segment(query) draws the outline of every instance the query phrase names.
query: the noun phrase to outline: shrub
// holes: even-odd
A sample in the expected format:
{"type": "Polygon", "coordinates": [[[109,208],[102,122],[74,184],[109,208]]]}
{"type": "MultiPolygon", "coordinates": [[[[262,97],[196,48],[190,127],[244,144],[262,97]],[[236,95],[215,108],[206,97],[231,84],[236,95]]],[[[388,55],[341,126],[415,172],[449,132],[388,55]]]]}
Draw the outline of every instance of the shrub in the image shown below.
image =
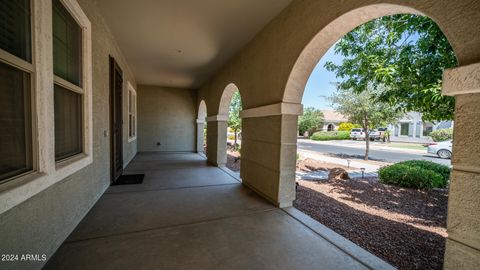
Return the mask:
{"type": "Polygon", "coordinates": [[[433,171],[439,174],[443,177],[444,182],[446,183],[449,181],[450,177],[450,169],[448,166],[440,164],[435,163],[430,161],[420,160],[411,160],[407,161],[401,162],[399,163],[402,164],[413,167],[420,167],[420,168],[433,171]]]}
{"type": "Polygon", "coordinates": [[[379,170],[380,183],[395,185],[401,187],[422,189],[437,188],[445,188],[449,180],[450,170],[448,166],[442,165],[427,161],[417,160],[411,160],[384,167],[379,170]]]}
{"type": "Polygon", "coordinates": [[[443,129],[432,131],[429,136],[436,142],[451,140],[453,139],[453,129],[451,128],[449,129],[443,129]]]}
{"type": "Polygon", "coordinates": [[[349,139],[350,133],[351,132],[345,131],[321,131],[319,132],[315,132],[310,138],[313,140],[321,141],[328,140],[342,140],[349,139]]]}
{"type": "Polygon", "coordinates": [[[338,130],[339,131],[346,131],[350,132],[353,128],[361,128],[361,126],[357,124],[353,124],[348,122],[344,123],[340,123],[338,130]]]}

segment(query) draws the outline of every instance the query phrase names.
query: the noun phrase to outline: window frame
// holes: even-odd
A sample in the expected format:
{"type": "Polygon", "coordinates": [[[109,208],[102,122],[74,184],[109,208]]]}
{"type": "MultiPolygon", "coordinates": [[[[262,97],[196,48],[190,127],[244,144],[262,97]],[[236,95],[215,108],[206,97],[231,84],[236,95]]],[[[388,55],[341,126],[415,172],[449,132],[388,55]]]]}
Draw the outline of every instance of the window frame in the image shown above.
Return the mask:
{"type": "Polygon", "coordinates": [[[127,91],[128,95],[127,102],[127,122],[128,126],[127,127],[128,141],[129,143],[136,140],[137,138],[137,128],[138,124],[137,111],[137,93],[135,89],[130,82],[131,81],[127,81],[127,91]],[[131,120],[131,115],[134,119],[133,124],[133,136],[129,135],[131,134],[131,128],[132,126],[130,122],[131,120]]]}
{"type": "Polygon", "coordinates": [[[36,66],[35,62],[36,54],[35,25],[34,21],[35,19],[35,1],[30,0],[29,4],[30,4],[30,55],[31,59],[30,62],[0,48],[0,62],[26,73],[30,74],[30,114],[31,140],[30,144],[31,150],[31,158],[32,168],[29,170],[0,181],[0,186],[14,180],[23,178],[32,174],[39,170],[38,153],[38,149],[39,143],[37,139],[37,130],[38,132],[37,122],[36,89],[36,81],[35,81],[37,74],[36,66]]]}
{"type": "MultiPolygon", "coordinates": [[[[92,70],[92,33],[90,21],[76,0],[60,0],[66,9],[80,26],[82,34],[82,79],[83,97],[82,101],[83,153],[55,163],[54,114],[54,82],[57,81],[63,84],[63,80],[54,79],[53,58],[53,5],[52,1],[41,1],[31,0],[31,40],[32,60],[30,64],[19,62],[20,58],[12,55],[7,57],[7,64],[19,67],[23,70],[33,68],[31,80],[32,86],[31,92],[32,114],[32,141],[33,171],[7,179],[0,184],[0,201],[5,202],[0,205],[0,214],[5,212],[51,186],[61,181],[92,163],[93,159],[93,139],[92,70]]],[[[4,57],[6,52],[0,52],[0,57],[4,57]]]]}
{"type": "MultiPolygon", "coordinates": [[[[74,165],[79,159],[91,157],[92,149],[92,108],[91,91],[92,83],[91,50],[91,27],[90,22],[78,4],[75,0],[59,0],[62,5],[70,14],[80,28],[81,34],[81,52],[80,57],[81,69],[80,86],[70,82],[54,74],[53,69],[53,54],[52,57],[52,70],[53,80],[52,89],[54,84],[62,87],[65,89],[81,95],[82,103],[81,121],[82,123],[81,135],[82,141],[82,152],[59,160],[55,162],[55,168],[61,171],[61,169],[70,165],[74,165]]],[[[51,31],[53,36],[53,22],[51,31]]],[[[53,17],[53,5],[52,7],[52,19],[53,17]]]]}
{"type": "MultiPolygon", "coordinates": [[[[54,74],[53,69],[53,83],[69,91],[80,94],[82,102],[82,110],[81,114],[82,116],[81,135],[80,133],[82,143],[81,147],[82,151],[81,152],[56,161],[56,167],[60,168],[64,166],[69,165],[69,161],[79,159],[77,157],[88,156],[88,151],[86,147],[89,142],[86,140],[87,134],[85,134],[88,129],[89,125],[87,117],[89,117],[88,112],[88,105],[86,101],[86,97],[89,93],[87,88],[89,84],[86,82],[89,74],[86,71],[86,65],[87,59],[85,58],[86,52],[88,33],[86,33],[86,24],[82,17],[83,14],[79,14],[79,10],[77,8],[78,4],[76,2],[69,0],[58,0],[77,23],[81,32],[81,41],[80,68],[81,72],[80,77],[80,86],[70,82],[54,74]]],[[[52,38],[53,36],[53,21],[52,23],[52,38]]],[[[52,67],[53,65],[53,56],[52,58],[52,67]]],[[[53,2],[52,4],[52,11],[53,9],[53,2]]],[[[53,10],[52,12],[52,19],[53,17],[53,10]]]]}

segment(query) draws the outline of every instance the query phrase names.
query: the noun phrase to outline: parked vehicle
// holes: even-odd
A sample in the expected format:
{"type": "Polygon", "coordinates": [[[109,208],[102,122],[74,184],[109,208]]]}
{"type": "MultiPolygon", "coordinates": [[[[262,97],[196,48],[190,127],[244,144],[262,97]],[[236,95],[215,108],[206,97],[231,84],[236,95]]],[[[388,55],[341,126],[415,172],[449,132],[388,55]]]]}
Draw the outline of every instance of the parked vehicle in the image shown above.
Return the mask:
{"type": "Polygon", "coordinates": [[[450,159],[452,154],[452,142],[451,140],[449,141],[438,142],[430,143],[428,145],[427,152],[433,154],[437,155],[441,158],[448,159],[450,159]]]}
{"type": "Polygon", "coordinates": [[[350,138],[354,140],[360,139],[364,139],[365,137],[364,129],[362,128],[353,128],[350,133],[350,138]]]}
{"type": "Polygon", "coordinates": [[[382,139],[382,135],[380,131],[376,129],[372,129],[371,131],[370,129],[369,136],[370,140],[373,141],[382,139]]]}

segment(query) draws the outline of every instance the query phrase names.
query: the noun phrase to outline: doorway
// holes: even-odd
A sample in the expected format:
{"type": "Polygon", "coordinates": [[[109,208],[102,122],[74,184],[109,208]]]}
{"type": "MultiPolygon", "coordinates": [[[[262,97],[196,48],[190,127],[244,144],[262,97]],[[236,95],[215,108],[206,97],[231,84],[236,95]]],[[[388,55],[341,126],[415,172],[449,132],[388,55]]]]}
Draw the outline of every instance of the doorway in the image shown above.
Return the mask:
{"type": "Polygon", "coordinates": [[[122,117],[123,115],[122,105],[123,81],[123,72],[113,57],[110,56],[110,123],[111,145],[111,182],[115,182],[122,173],[123,171],[123,140],[122,131],[123,121],[122,117]]]}

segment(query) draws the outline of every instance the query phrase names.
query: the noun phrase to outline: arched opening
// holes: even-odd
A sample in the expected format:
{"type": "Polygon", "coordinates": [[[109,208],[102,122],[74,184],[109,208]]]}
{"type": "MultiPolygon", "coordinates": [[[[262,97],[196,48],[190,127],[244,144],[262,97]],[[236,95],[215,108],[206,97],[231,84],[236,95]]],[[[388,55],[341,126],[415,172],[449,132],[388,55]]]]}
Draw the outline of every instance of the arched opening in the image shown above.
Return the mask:
{"type": "MultiPolygon", "coordinates": [[[[297,60],[287,82],[283,102],[304,103],[304,115],[299,117],[299,130],[318,130],[310,135],[321,142],[309,142],[303,138],[298,140],[297,185],[296,199],[294,206],[364,248],[399,268],[442,268],[446,235],[447,189],[450,161],[433,156],[427,157],[427,148],[417,142],[431,134],[434,126],[447,126],[436,121],[430,122],[412,115],[416,111],[405,111],[405,118],[398,115],[392,118],[403,131],[403,139],[411,139],[409,143],[399,142],[388,144],[382,140],[395,137],[394,130],[389,127],[390,121],[375,121],[368,116],[369,121],[355,118],[355,110],[346,110],[359,106],[354,100],[369,100],[374,101],[367,107],[373,110],[384,110],[374,104],[381,101],[390,104],[388,99],[382,100],[371,94],[366,95],[374,81],[364,83],[369,87],[359,92],[351,90],[352,98],[348,98],[347,89],[342,88],[342,83],[348,80],[352,73],[345,72],[344,64],[356,68],[352,52],[370,53],[365,50],[348,50],[348,45],[359,36],[349,31],[360,31],[364,24],[379,25],[369,22],[382,20],[387,16],[395,18],[394,14],[411,14],[420,18],[427,18],[418,12],[405,7],[383,4],[357,9],[341,16],[319,32],[306,47],[297,60]],[[399,183],[407,171],[422,170],[429,165],[438,169],[431,170],[439,175],[441,192],[434,191],[436,175],[424,180],[431,183],[421,191],[415,188],[417,182],[409,186],[399,183]],[[314,87],[318,92],[314,95],[305,90],[325,66],[330,67],[329,72],[335,73],[334,80],[314,87]],[[330,107],[315,106],[313,101],[321,96],[330,96],[329,102],[337,105],[330,107]],[[375,154],[371,154],[371,159],[364,162],[361,151],[362,144],[367,149],[373,147],[375,154]],[[394,176],[382,176],[382,170],[386,175],[399,168],[400,172],[394,176]],[[326,93],[325,85],[331,83],[332,95],[326,93]],[[336,52],[342,56],[338,63],[326,64],[335,61],[336,52]],[[429,226],[413,220],[418,219],[429,221],[429,226]],[[357,130],[361,137],[351,137],[357,130]],[[425,254],[435,254],[435,260],[430,258],[425,254]],[[337,120],[330,111],[340,115],[337,120]],[[369,142],[378,137],[379,141],[369,142]],[[396,163],[402,162],[400,168],[396,163]]],[[[421,36],[413,33],[412,54],[417,46],[427,46],[421,36]]],[[[391,43],[400,47],[402,42],[411,37],[399,35],[400,43],[391,43]]],[[[356,84],[350,82],[350,89],[355,89],[356,84]]],[[[383,113],[384,118],[391,114],[383,113]]],[[[389,112],[395,109],[384,109],[389,112]]],[[[428,149],[433,148],[433,142],[428,149]]],[[[444,103],[449,106],[454,104],[444,103]]]]}
{"type": "MultiPolygon", "coordinates": [[[[218,132],[226,133],[226,140],[223,142],[226,146],[223,153],[226,157],[226,167],[235,172],[240,172],[241,133],[242,121],[241,122],[240,112],[242,109],[242,102],[240,93],[238,87],[234,84],[230,82],[225,88],[220,101],[219,110],[219,115],[222,115],[227,122],[224,129],[218,132]]],[[[218,136],[219,140],[221,140],[222,136],[218,136]]]]}
{"type": "Polygon", "coordinates": [[[198,113],[196,121],[197,125],[197,153],[206,153],[207,143],[206,145],[207,125],[204,123],[206,122],[207,112],[207,108],[206,104],[204,100],[202,100],[199,105],[198,109],[198,113]]]}

